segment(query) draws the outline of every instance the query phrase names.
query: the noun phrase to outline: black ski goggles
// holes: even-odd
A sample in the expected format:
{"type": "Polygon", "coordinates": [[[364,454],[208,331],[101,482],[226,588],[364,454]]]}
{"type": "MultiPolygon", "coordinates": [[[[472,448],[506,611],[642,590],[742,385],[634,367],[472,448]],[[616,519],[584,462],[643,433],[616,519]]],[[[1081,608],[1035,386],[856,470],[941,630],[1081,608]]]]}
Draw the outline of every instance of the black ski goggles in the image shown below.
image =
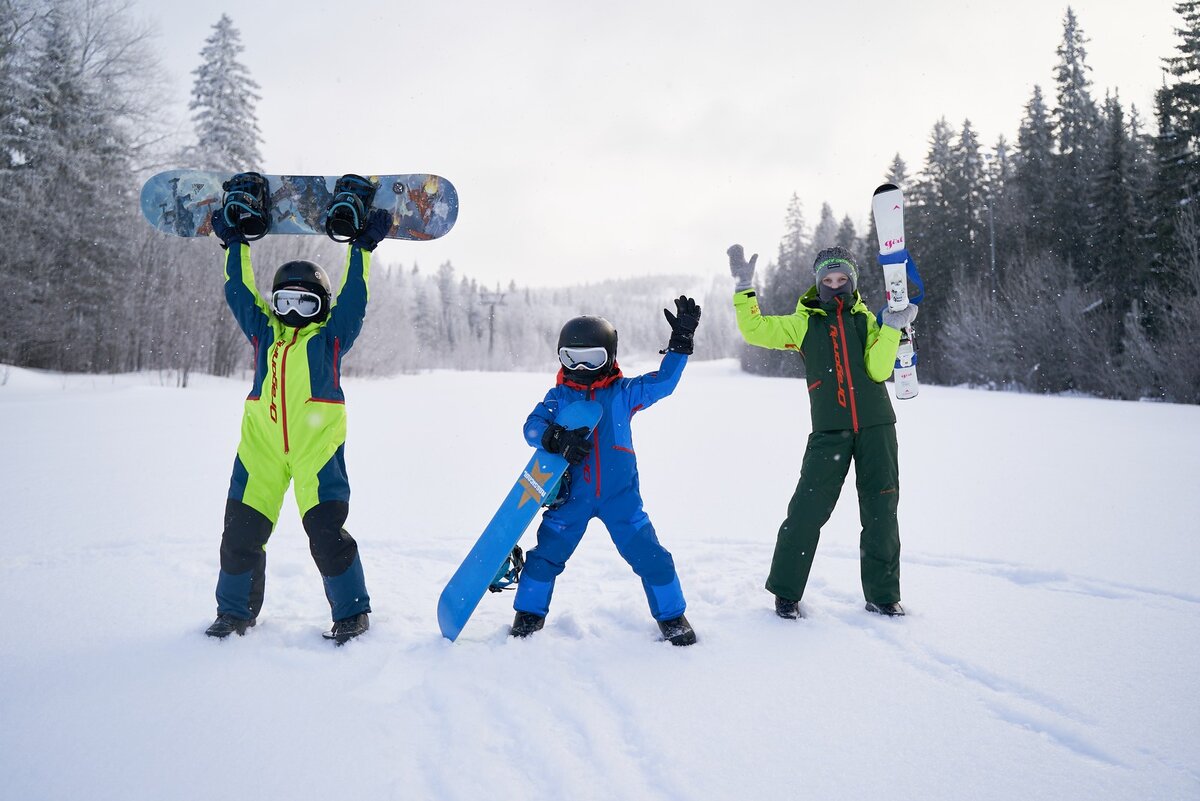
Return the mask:
{"type": "Polygon", "coordinates": [[[595,371],[604,367],[608,361],[608,354],[604,347],[564,347],[559,349],[558,354],[560,362],[565,368],[572,370],[580,370],[595,371]]]}
{"type": "Polygon", "coordinates": [[[321,298],[316,294],[307,290],[297,289],[279,289],[272,294],[272,308],[281,317],[293,311],[304,318],[310,318],[316,316],[321,310],[321,298]]]}

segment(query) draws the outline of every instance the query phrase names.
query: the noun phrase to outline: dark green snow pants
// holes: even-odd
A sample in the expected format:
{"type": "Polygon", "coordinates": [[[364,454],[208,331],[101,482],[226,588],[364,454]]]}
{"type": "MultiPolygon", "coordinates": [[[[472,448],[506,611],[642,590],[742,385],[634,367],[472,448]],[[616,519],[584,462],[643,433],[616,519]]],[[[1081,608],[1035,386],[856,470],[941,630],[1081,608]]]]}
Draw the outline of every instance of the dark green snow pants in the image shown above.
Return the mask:
{"type": "Polygon", "coordinates": [[[801,600],[808,579],[822,527],[832,514],[853,458],[855,467],[862,530],[860,535],[861,577],[865,600],[879,604],[899,602],[899,539],[897,517],[899,486],[896,430],[893,424],[866,427],[856,434],[851,431],[814,432],[809,436],[798,484],[787,510],[787,516],[780,528],[766,589],[776,595],[791,600],[801,600]]]}

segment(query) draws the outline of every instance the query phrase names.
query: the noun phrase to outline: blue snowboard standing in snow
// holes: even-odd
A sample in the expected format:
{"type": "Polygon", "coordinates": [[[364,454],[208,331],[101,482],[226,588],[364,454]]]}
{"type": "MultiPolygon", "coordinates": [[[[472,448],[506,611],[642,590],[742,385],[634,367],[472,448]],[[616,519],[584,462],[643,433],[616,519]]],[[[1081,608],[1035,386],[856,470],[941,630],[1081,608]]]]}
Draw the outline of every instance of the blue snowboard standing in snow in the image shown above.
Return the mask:
{"type": "MultiPolygon", "coordinates": [[[[518,541],[541,507],[554,501],[561,481],[569,466],[566,457],[538,448],[500,507],[441,594],[437,609],[438,622],[442,635],[452,641],[456,639],[518,541]]],[[[570,405],[555,419],[558,424],[569,430],[583,429],[589,433],[597,426],[602,414],[600,403],[585,402],[570,405]]]]}
{"type": "Polygon", "coordinates": [[[642,582],[650,609],[665,639],[678,646],[693,645],[697,637],[684,615],[686,604],[671,554],[659,542],[653,525],[643,508],[631,429],[632,416],[672,393],[693,350],[693,336],[700,319],[700,309],[693,299],[682,296],[675,301],[677,315],[663,310],[672,332],[660,369],[632,378],[624,377],[616,361],[617,331],[602,317],[586,316],[569,320],[560,333],[558,353],[562,367],[555,385],[529,415],[523,431],[528,442],[563,455],[570,464],[568,499],[548,509],[537,532],[537,546],[528,552],[514,602],[516,613],[510,635],[524,638],[541,629],[549,609],[555,581],[582,538],[591,519],[598,517],[605,525],[618,551],[642,582]],[[560,419],[576,406],[591,402],[601,403],[604,413],[590,441],[562,425],[560,419]]]}

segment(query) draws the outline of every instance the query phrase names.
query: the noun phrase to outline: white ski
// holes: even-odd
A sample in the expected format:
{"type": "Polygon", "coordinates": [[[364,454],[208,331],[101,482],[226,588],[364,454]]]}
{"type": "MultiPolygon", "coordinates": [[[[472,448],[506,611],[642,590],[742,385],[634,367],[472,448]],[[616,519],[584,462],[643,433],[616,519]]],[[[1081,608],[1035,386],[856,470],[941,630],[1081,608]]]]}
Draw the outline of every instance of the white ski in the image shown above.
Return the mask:
{"type": "MultiPolygon", "coordinates": [[[[873,195],[872,207],[879,243],[880,257],[890,256],[906,249],[904,236],[903,195],[899,187],[889,183],[878,187],[873,195]]],[[[895,392],[896,399],[909,399],[917,395],[919,389],[916,372],[917,357],[913,341],[913,327],[903,329],[894,370],[895,392]]],[[[907,307],[909,303],[907,269],[907,260],[883,264],[886,298],[889,310],[898,311],[907,307]]]]}

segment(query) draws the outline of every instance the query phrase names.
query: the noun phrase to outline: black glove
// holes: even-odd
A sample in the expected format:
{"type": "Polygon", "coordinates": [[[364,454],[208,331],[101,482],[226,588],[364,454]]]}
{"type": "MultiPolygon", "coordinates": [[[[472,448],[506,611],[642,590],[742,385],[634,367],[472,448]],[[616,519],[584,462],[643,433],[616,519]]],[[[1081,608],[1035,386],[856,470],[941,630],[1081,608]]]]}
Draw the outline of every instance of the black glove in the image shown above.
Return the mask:
{"type": "Polygon", "coordinates": [[[353,241],[352,245],[369,252],[374,250],[380,241],[384,239],[390,231],[393,221],[391,212],[381,208],[374,208],[369,213],[363,230],[353,241]]]}
{"type": "Polygon", "coordinates": [[[591,453],[592,445],[589,439],[590,432],[587,426],[569,430],[558,424],[551,424],[546,430],[542,438],[542,446],[547,452],[560,454],[571,464],[579,464],[591,453]]]}
{"type": "Polygon", "coordinates": [[[677,314],[673,314],[668,310],[664,308],[664,314],[672,330],[668,346],[668,351],[687,355],[693,354],[693,341],[694,333],[699,324],[701,313],[701,308],[693,299],[682,295],[674,301],[676,308],[677,314]]]}
{"type": "Polygon", "coordinates": [[[234,243],[248,244],[246,238],[237,228],[226,221],[223,207],[212,210],[210,222],[213,233],[219,238],[223,249],[234,243]]]}

